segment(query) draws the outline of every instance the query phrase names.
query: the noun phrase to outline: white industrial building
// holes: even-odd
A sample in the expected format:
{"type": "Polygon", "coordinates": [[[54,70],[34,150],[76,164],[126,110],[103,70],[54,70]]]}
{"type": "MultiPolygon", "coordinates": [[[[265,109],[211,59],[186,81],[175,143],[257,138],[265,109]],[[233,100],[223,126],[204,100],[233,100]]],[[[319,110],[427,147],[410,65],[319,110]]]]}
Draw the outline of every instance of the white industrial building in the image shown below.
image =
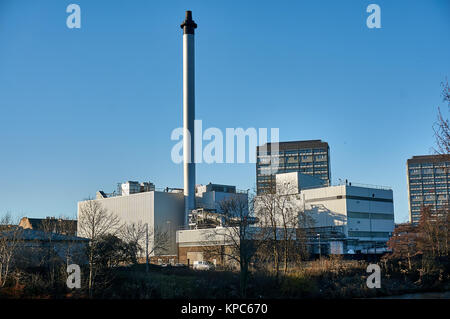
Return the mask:
{"type": "MultiPolygon", "coordinates": [[[[183,124],[184,132],[190,133],[183,136],[184,180],[184,189],[174,189],[156,190],[154,183],[140,183],[131,181],[121,184],[116,192],[109,194],[99,191],[95,200],[111,213],[116,215],[125,223],[140,223],[148,224],[149,233],[154,233],[156,229],[169,231],[170,248],[167,254],[172,255],[177,254],[176,231],[182,229],[191,229],[196,227],[198,221],[209,221],[205,216],[211,213],[217,213],[220,207],[219,203],[230,197],[247,198],[247,192],[237,191],[235,186],[214,184],[202,185],[196,185],[194,152],[195,132],[194,128],[195,112],[195,50],[194,31],[198,26],[192,19],[192,11],[186,11],[186,17],[181,26],[183,30],[183,124]]],[[[78,218],[80,218],[80,212],[83,202],[78,202],[78,218]]],[[[220,223],[220,218],[216,218],[213,223],[220,223]]],[[[77,229],[81,231],[79,224],[77,229]]]]}
{"type": "MultiPolygon", "coordinates": [[[[149,234],[155,234],[156,230],[167,232],[170,242],[164,255],[177,255],[176,236],[176,231],[180,229],[186,229],[184,216],[185,212],[185,206],[183,190],[167,188],[162,190],[156,190],[153,183],[140,183],[132,181],[128,181],[120,185],[117,192],[108,194],[102,191],[97,191],[96,201],[110,213],[117,215],[123,224],[137,223],[148,224],[149,234]]],[[[218,208],[219,202],[232,196],[247,196],[247,194],[236,190],[235,186],[212,184],[205,185],[196,185],[196,206],[210,210],[214,210],[218,208]]],[[[83,206],[84,201],[78,202],[78,220],[80,220],[81,207],[83,206]]],[[[79,223],[78,230],[80,236],[83,236],[79,223]]],[[[158,250],[151,255],[159,255],[158,250]]],[[[149,239],[150,244],[154,241],[149,239]]],[[[153,250],[151,246],[149,251],[153,250]]]]}
{"type": "MultiPolygon", "coordinates": [[[[194,31],[198,26],[192,19],[192,12],[186,11],[186,17],[181,26],[183,30],[183,127],[185,134],[183,140],[184,189],[156,190],[154,183],[128,182],[121,184],[117,192],[110,194],[99,191],[95,200],[111,213],[115,214],[125,223],[147,223],[151,234],[157,229],[169,232],[170,246],[166,254],[178,256],[178,260],[201,260],[199,247],[212,244],[221,245],[220,236],[208,242],[209,235],[211,228],[218,229],[231,226],[223,224],[219,203],[232,196],[247,202],[249,194],[235,190],[235,186],[214,184],[196,185],[196,170],[194,157],[195,141],[194,121],[195,117],[195,70],[194,31]]],[[[286,185],[290,185],[288,194],[298,206],[314,220],[314,226],[308,228],[309,235],[308,240],[311,247],[317,246],[319,252],[335,253],[368,252],[372,249],[381,252],[385,249],[385,244],[394,228],[393,199],[392,190],[381,187],[347,185],[329,186],[329,163],[321,179],[296,172],[276,175],[277,190],[284,189],[286,185]]],[[[329,161],[328,149],[325,154],[318,154],[320,162],[326,154],[329,161]]],[[[78,202],[78,219],[83,202],[78,202]]],[[[78,223],[78,234],[82,236],[80,225],[78,223]]],[[[227,245],[226,240],[221,243],[227,245]]]]}
{"type": "MultiPolygon", "coordinates": [[[[393,191],[385,187],[346,183],[342,185],[328,186],[319,178],[297,172],[276,174],[276,195],[261,194],[255,198],[255,216],[258,222],[254,224],[255,229],[269,226],[264,224],[264,202],[269,196],[281,198],[285,196],[290,199],[283,202],[284,209],[290,209],[309,216],[312,223],[307,225],[297,224],[287,225],[293,229],[302,228],[307,237],[302,237],[312,254],[380,254],[386,252],[386,243],[389,239],[394,229],[393,191]]],[[[205,247],[219,245],[226,247],[232,243],[226,237],[220,235],[226,232],[227,225],[210,223],[207,227],[202,227],[206,224],[200,219],[191,225],[191,229],[177,231],[178,258],[184,262],[192,262],[205,259],[205,247]]],[[[215,214],[200,215],[205,219],[214,220],[215,217],[220,218],[220,211],[215,214]]],[[[283,225],[281,214],[277,215],[275,208],[275,219],[280,230],[283,225]]],[[[272,205],[279,205],[281,201],[272,205]]],[[[294,234],[293,239],[298,238],[294,234]]]]}
{"type": "Polygon", "coordinates": [[[298,207],[314,220],[313,226],[309,229],[310,239],[317,253],[320,240],[321,251],[325,253],[381,253],[386,251],[386,243],[389,239],[394,229],[394,218],[393,195],[392,189],[387,187],[347,183],[342,185],[332,186],[325,186],[318,178],[315,182],[313,177],[296,172],[276,175],[277,192],[287,196],[291,196],[293,201],[292,205],[298,207]]]}

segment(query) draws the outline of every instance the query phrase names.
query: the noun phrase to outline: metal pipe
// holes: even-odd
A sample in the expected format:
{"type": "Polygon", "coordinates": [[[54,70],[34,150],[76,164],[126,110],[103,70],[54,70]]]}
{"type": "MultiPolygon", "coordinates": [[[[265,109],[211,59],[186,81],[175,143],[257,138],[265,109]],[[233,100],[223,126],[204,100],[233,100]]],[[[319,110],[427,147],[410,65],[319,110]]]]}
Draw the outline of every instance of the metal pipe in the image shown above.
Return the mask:
{"type": "Polygon", "coordinates": [[[195,174],[194,149],[194,130],[195,108],[195,68],[194,31],[197,25],[192,19],[192,11],[186,11],[186,18],[181,25],[183,32],[183,130],[184,134],[183,141],[184,171],[184,187],[185,209],[184,224],[188,226],[188,216],[191,210],[195,209],[195,174]]]}

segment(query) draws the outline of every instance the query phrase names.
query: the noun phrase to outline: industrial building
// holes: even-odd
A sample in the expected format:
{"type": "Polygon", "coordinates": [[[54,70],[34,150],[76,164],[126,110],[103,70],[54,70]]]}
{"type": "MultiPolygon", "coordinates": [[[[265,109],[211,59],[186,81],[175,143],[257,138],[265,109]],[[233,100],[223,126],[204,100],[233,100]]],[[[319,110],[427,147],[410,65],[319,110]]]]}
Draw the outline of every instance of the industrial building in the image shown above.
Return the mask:
{"type": "MultiPolygon", "coordinates": [[[[276,190],[275,195],[264,193],[256,197],[254,214],[255,224],[249,227],[257,231],[265,227],[273,227],[263,224],[264,205],[264,196],[290,197],[288,201],[284,202],[285,209],[291,209],[299,214],[303,212],[313,221],[310,225],[288,223],[287,227],[292,228],[294,234],[301,230],[306,236],[292,236],[293,240],[304,240],[310,253],[319,255],[338,254],[381,254],[387,251],[386,244],[394,229],[393,191],[387,187],[347,183],[341,185],[329,186],[327,182],[317,177],[296,172],[276,174],[275,179],[276,190]]],[[[189,263],[208,259],[207,255],[213,246],[220,246],[223,251],[216,260],[209,260],[215,263],[225,263],[226,252],[239,238],[230,239],[230,225],[219,223],[211,223],[202,228],[199,223],[192,223],[190,230],[181,230],[177,232],[178,255],[180,262],[189,263]]],[[[285,226],[282,221],[282,216],[275,211],[275,217],[276,223],[280,229],[285,226]]],[[[220,216],[220,211],[215,215],[207,215],[206,218],[212,219],[216,216],[220,216]]]]}
{"type": "MultiPolygon", "coordinates": [[[[109,194],[102,191],[97,191],[97,196],[94,200],[101,204],[101,206],[109,212],[118,216],[123,224],[137,223],[148,224],[149,234],[153,235],[159,232],[167,232],[169,239],[169,243],[167,248],[164,252],[154,251],[150,247],[149,251],[153,251],[152,256],[159,255],[177,256],[176,235],[176,231],[180,229],[186,229],[190,228],[185,223],[184,211],[185,212],[183,189],[170,188],[160,189],[156,189],[153,183],[140,183],[133,181],[129,181],[121,184],[117,191],[109,194]],[[144,187],[144,185],[151,186],[152,187],[144,187]]],[[[237,191],[235,186],[213,184],[209,183],[208,185],[196,185],[196,205],[200,210],[214,212],[219,206],[220,201],[233,196],[243,197],[247,198],[247,194],[241,191],[237,191]]],[[[81,214],[84,201],[78,202],[78,217],[81,214]]],[[[193,218],[191,212],[189,217],[193,218]]],[[[148,241],[152,243],[153,239],[148,241]]],[[[80,236],[84,235],[80,232],[80,236]]]]}
{"type": "MultiPolygon", "coordinates": [[[[233,197],[247,201],[247,192],[236,190],[236,186],[214,184],[210,183],[206,185],[197,185],[195,175],[194,147],[195,135],[194,127],[195,111],[195,52],[194,31],[198,26],[192,19],[192,11],[186,11],[186,17],[181,26],[183,30],[183,122],[184,132],[190,133],[184,135],[183,143],[184,169],[184,189],[167,188],[158,191],[153,183],[149,182],[140,183],[136,181],[129,181],[118,185],[117,190],[112,193],[106,193],[98,190],[95,201],[99,202],[103,208],[119,217],[123,224],[132,223],[140,223],[148,225],[149,233],[154,235],[157,230],[168,232],[170,241],[169,247],[163,254],[173,256],[178,254],[177,247],[177,230],[184,231],[194,230],[203,227],[220,226],[222,222],[219,212],[220,202],[228,198],[233,197]]],[[[82,210],[83,202],[78,202],[78,219],[82,210]]],[[[155,250],[151,255],[159,255],[162,253],[155,250]]],[[[78,227],[79,233],[82,228],[78,227]]],[[[154,250],[150,247],[149,252],[154,250]]]]}
{"type": "MultiPolygon", "coordinates": [[[[102,191],[97,192],[97,196],[94,200],[101,204],[101,207],[118,216],[123,224],[139,223],[148,225],[149,234],[154,235],[158,231],[169,232],[170,243],[164,254],[171,255],[176,255],[174,240],[175,236],[175,230],[184,223],[184,199],[182,190],[172,189],[157,190],[153,188],[148,189],[135,186],[140,184],[136,182],[126,182],[120,185],[123,192],[115,192],[108,195],[102,191]]],[[[84,202],[78,202],[78,218],[80,221],[80,216],[84,202]]],[[[84,235],[79,224],[78,234],[82,236],[84,235]]],[[[158,254],[161,252],[153,252],[153,254],[158,254]]],[[[154,241],[151,238],[150,242],[154,241]]]]}
{"type": "Polygon", "coordinates": [[[284,173],[276,175],[277,194],[289,196],[293,199],[291,204],[303,211],[315,221],[307,231],[309,244],[316,254],[319,250],[323,253],[349,254],[356,253],[382,253],[386,251],[386,243],[389,239],[394,229],[394,217],[393,194],[392,189],[381,186],[346,183],[341,185],[331,186],[324,185],[322,181],[300,173],[284,173]]]}
{"type": "Polygon", "coordinates": [[[430,206],[433,211],[439,210],[447,206],[450,192],[449,177],[450,159],[448,155],[426,155],[422,156],[414,156],[407,160],[407,172],[408,194],[410,222],[417,224],[420,219],[422,206],[430,206]]]}
{"type": "Polygon", "coordinates": [[[297,172],[318,177],[330,184],[331,180],[330,163],[330,151],[328,143],[320,140],[306,140],[304,141],[297,141],[273,143],[267,143],[257,147],[256,182],[258,195],[265,192],[274,190],[275,174],[293,172],[297,172]]]}
{"type": "MultiPolygon", "coordinates": [[[[314,252],[316,245],[319,252],[341,254],[374,250],[382,251],[394,227],[392,190],[386,188],[350,185],[331,186],[329,145],[320,140],[275,143],[277,147],[272,143],[267,143],[257,148],[257,196],[279,190],[279,185],[289,183],[296,187],[289,195],[296,200],[300,207],[314,219],[314,226],[308,228],[308,243],[314,252]]],[[[192,263],[206,259],[204,247],[220,247],[224,253],[230,247],[232,238],[225,236],[229,230],[238,229],[238,217],[225,215],[221,209],[221,204],[224,200],[232,198],[246,204],[245,208],[248,212],[248,191],[238,191],[235,186],[217,184],[197,185],[194,156],[195,82],[194,31],[198,26],[192,19],[192,13],[187,10],[185,19],[181,25],[183,32],[183,125],[184,189],[171,188],[157,189],[152,182],[140,183],[136,181],[130,181],[120,184],[115,192],[109,194],[98,190],[95,201],[99,202],[103,208],[116,215],[125,223],[147,223],[150,233],[154,234],[157,229],[169,232],[170,244],[164,254],[177,257],[178,262],[192,263]]],[[[257,230],[258,216],[245,216],[246,223],[257,230]]],[[[83,202],[78,202],[78,217],[79,219],[83,202]]],[[[223,258],[214,262],[226,263],[230,261],[223,258]]],[[[157,256],[162,253],[154,250],[153,255],[157,256]]],[[[298,228],[299,224],[291,227],[298,228]]]]}

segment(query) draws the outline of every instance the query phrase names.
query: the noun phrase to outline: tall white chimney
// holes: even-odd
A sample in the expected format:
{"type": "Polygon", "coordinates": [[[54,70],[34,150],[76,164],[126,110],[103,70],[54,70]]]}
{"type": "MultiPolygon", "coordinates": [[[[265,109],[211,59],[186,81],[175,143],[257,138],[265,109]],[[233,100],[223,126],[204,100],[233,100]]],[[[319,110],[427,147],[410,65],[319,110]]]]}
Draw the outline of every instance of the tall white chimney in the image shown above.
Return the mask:
{"type": "Polygon", "coordinates": [[[183,30],[183,119],[184,137],[183,142],[184,164],[184,187],[185,209],[185,226],[188,226],[188,216],[191,210],[195,208],[195,173],[194,150],[194,130],[195,108],[195,62],[194,39],[194,31],[197,25],[192,19],[192,11],[186,11],[186,17],[181,26],[183,30]]]}

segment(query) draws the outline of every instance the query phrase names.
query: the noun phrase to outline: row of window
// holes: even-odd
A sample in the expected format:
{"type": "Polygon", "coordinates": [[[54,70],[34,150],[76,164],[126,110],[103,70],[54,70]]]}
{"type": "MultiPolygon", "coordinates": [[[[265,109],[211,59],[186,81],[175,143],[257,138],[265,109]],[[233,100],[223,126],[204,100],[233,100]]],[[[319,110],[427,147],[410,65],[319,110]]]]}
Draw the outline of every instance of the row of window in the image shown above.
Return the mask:
{"type": "Polygon", "coordinates": [[[433,194],[428,194],[424,195],[414,195],[410,197],[412,201],[430,200],[435,200],[436,198],[439,200],[447,200],[448,198],[447,194],[440,194],[437,196],[433,194]]]}
{"type": "Polygon", "coordinates": [[[409,180],[412,181],[424,180],[437,179],[441,179],[445,180],[450,179],[450,174],[438,174],[434,175],[430,174],[425,174],[427,175],[413,175],[409,176],[409,180]]]}
{"type": "Polygon", "coordinates": [[[424,184],[426,185],[413,185],[409,188],[412,190],[422,189],[430,191],[434,191],[434,189],[444,190],[448,188],[449,188],[446,184],[442,184],[430,185],[424,184]]]}
{"type": "Polygon", "coordinates": [[[275,157],[271,159],[269,158],[262,158],[258,159],[257,163],[263,165],[265,164],[267,165],[271,163],[277,163],[292,162],[290,163],[297,162],[295,163],[302,162],[324,162],[328,161],[326,155],[318,155],[313,158],[312,156],[305,156],[297,157],[298,156],[291,157],[281,157],[275,158],[275,157]]]}
{"type": "Polygon", "coordinates": [[[354,212],[348,211],[347,214],[348,218],[370,219],[376,219],[393,220],[394,218],[394,214],[382,213],[376,213],[358,212],[354,212]]]}
{"type": "Polygon", "coordinates": [[[316,173],[320,174],[328,172],[327,167],[305,167],[297,168],[299,167],[279,166],[281,167],[273,168],[274,169],[268,168],[258,168],[257,173],[259,175],[269,175],[278,173],[291,172],[303,172],[316,173]]]}
{"type": "MultiPolygon", "coordinates": [[[[328,172],[326,171],[316,171],[312,172],[306,171],[299,171],[302,173],[307,173],[308,175],[312,175],[316,177],[318,177],[322,179],[328,179],[328,172]]],[[[260,182],[269,181],[274,180],[274,175],[270,174],[265,174],[263,175],[261,174],[257,176],[257,181],[260,182]]],[[[291,170],[286,170],[282,172],[286,172],[290,172],[291,170]]],[[[294,172],[298,172],[298,170],[292,170],[293,173],[294,172]]],[[[277,172],[277,173],[281,173],[281,172],[277,172]]]]}
{"type": "MultiPolygon", "coordinates": [[[[274,153],[276,154],[300,154],[319,153],[325,153],[328,151],[324,148],[316,148],[312,149],[306,149],[288,150],[277,150],[279,151],[274,153]]],[[[267,151],[269,152],[264,152],[264,155],[271,155],[271,152],[267,151]]],[[[260,154],[262,155],[262,149],[260,154]]]]}
{"type": "Polygon", "coordinates": [[[447,194],[450,189],[446,188],[438,188],[436,189],[430,189],[426,190],[418,189],[411,189],[410,192],[411,195],[420,195],[432,193],[439,194],[447,194]]]}
{"type": "Polygon", "coordinates": [[[442,166],[450,167],[450,162],[444,162],[446,163],[441,162],[439,163],[432,163],[414,164],[409,164],[408,167],[411,168],[432,168],[433,166],[436,167],[444,167],[442,166]]]}
{"type": "Polygon", "coordinates": [[[371,237],[369,238],[376,237],[389,237],[391,233],[387,232],[382,232],[358,231],[348,231],[348,236],[351,237],[371,237]]]}
{"type": "Polygon", "coordinates": [[[444,184],[448,182],[450,183],[450,179],[444,178],[436,178],[432,180],[422,179],[410,179],[410,185],[422,184],[422,183],[426,184],[439,183],[444,183],[444,184]]]}
{"type": "Polygon", "coordinates": [[[439,168],[439,167],[437,168],[427,168],[417,169],[419,168],[409,170],[410,175],[429,174],[434,174],[432,173],[439,174],[444,174],[448,173],[448,169],[444,168],[439,168]]]}

